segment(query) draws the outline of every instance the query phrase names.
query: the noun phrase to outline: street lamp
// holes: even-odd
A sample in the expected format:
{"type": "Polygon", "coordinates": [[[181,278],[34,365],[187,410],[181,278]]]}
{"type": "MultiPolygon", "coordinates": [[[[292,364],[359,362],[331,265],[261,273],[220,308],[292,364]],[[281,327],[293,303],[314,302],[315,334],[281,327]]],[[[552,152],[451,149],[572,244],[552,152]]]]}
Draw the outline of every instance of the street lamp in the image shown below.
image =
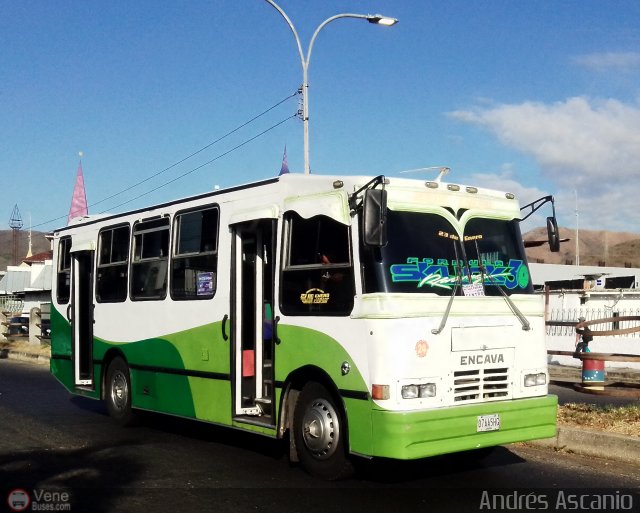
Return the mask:
{"type": "Polygon", "coordinates": [[[302,86],[303,102],[303,110],[302,115],[304,131],[304,166],[305,174],[310,174],[309,151],[309,122],[308,81],[308,70],[312,49],[316,38],[321,29],[334,20],[341,18],[355,18],[364,19],[373,24],[387,26],[391,26],[397,23],[397,19],[384,16],[378,14],[372,15],[368,15],[348,13],[337,14],[327,19],[318,26],[311,39],[308,47],[306,60],[304,56],[300,39],[292,22],[283,10],[272,0],[265,0],[270,4],[280,13],[287,23],[292,31],[296,41],[303,71],[303,82],[302,86]]]}

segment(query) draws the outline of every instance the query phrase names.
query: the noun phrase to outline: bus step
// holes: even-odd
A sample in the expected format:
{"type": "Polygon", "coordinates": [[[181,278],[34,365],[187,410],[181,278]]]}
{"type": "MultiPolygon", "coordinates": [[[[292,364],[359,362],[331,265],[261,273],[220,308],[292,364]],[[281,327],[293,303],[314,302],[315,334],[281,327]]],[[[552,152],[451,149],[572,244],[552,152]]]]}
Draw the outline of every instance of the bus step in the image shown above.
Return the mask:
{"type": "Polygon", "coordinates": [[[259,416],[263,415],[263,413],[262,409],[259,404],[258,407],[254,408],[243,408],[243,414],[249,416],[259,416]]]}
{"type": "Polygon", "coordinates": [[[267,398],[256,398],[255,401],[256,405],[263,415],[267,415],[267,416],[271,415],[271,405],[272,403],[271,399],[267,398]]]}

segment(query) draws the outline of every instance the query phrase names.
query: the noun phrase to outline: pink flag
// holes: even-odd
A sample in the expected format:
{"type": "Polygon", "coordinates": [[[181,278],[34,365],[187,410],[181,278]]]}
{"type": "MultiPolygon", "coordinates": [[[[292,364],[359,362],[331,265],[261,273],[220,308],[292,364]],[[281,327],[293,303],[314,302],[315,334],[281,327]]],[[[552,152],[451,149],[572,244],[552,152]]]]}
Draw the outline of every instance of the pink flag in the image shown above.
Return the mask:
{"type": "Polygon", "coordinates": [[[74,218],[88,215],[88,210],[81,161],[80,160],[77,172],[76,180],[69,212],[67,225],[74,218]]]}

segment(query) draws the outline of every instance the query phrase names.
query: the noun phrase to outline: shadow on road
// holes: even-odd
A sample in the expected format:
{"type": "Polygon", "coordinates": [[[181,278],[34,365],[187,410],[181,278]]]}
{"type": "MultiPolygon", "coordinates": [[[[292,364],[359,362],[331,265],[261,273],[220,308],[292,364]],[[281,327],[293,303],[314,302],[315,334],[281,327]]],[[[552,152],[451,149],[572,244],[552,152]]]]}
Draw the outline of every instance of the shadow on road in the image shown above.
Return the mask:
{"type": "Polygon", "coordinates": [[[382,485],[404,485],[411,487],[413,482],[423,481],[425,478],[433,480],[440,486],[450,487],[471,486],[473,484],[464,482],[463,474],[479,469],[485,469],[522,463],[526,461],[504,447],[491,448],[437,456],[415,460],[404,461],[381,458],[357,461],[357,477],[382,485]]]}
{"type": "Polygon", "coordinates": [[[175,417],[151,412],[141,411],[137,413],[136,425],[156,431],[188,438],[194,440],[219,444],[226,446],[242,449],[275,459],[280,459],[287,456],[288,447],[287,442],[231,428],[185,418],[175,417]]]}
{"type": "Polygon", "coordinates": [[[105,406],[103,401],[100,401],[80,396],[70,396],[69,401],[76,407],[88,412],[99,414],[103,416],[108,417],[108,413],[105,406]]]}
{"type": "MultiPolygon", "coordinates": [[[[430,478],[434,478],[459,486],[456,475],[483,468],[500,467],[522,463],[524,459],[504,447],[496,447],[438,456],[416,460],[404,461],[381,458],[368,459],[364,458],[355,458],[356,473],[353,480],[343,482],[345,486],[353,485],[360,487],[383,485],[412,487],[411,483],[430,478]]],[[[254,434],[186,419],[141,411],[139,423],[139,427],[186,438],[197,441],[241,449],[255,453],[276,461],[288,459],[289,443],[288,438],[277,440],[254,434]]],[[[297,467],[302,474],[302,469],[297,467]]]]}
{"type": "Polygon", "coordinates": [[[0,481],[6,490],[18,488],[26,491],[31,496],[31,502],[35,501],[39,492],[68,492],[72,511],[92,511],[98,513],[112,511],[114,505],[122,496],[125,491],[125,487],[135,481],[143,468],[135,461],[123,455],[121,443],[117,448],[110,446],[95,446],[79,449],[42,449],[22,451],[9,455],[0,455],[0,481]]]}

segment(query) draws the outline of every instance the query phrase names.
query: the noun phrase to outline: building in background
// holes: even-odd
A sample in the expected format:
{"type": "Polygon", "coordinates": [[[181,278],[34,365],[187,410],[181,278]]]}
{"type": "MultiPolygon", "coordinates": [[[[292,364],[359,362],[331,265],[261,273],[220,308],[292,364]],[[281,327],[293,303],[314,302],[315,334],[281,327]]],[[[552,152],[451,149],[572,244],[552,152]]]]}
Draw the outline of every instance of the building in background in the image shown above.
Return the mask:
{"type": "Polygon", "coordinates": [[[4,339],[25,339],[32,343],[40,343],[42,337],[48,338],[48,313],[51,300],[52,252],[48,251],[29,256],[18,266],[8,266],[7,270],[0,280],[0,321],[2,325],[0,332],[0,342],[4,339]]]}

